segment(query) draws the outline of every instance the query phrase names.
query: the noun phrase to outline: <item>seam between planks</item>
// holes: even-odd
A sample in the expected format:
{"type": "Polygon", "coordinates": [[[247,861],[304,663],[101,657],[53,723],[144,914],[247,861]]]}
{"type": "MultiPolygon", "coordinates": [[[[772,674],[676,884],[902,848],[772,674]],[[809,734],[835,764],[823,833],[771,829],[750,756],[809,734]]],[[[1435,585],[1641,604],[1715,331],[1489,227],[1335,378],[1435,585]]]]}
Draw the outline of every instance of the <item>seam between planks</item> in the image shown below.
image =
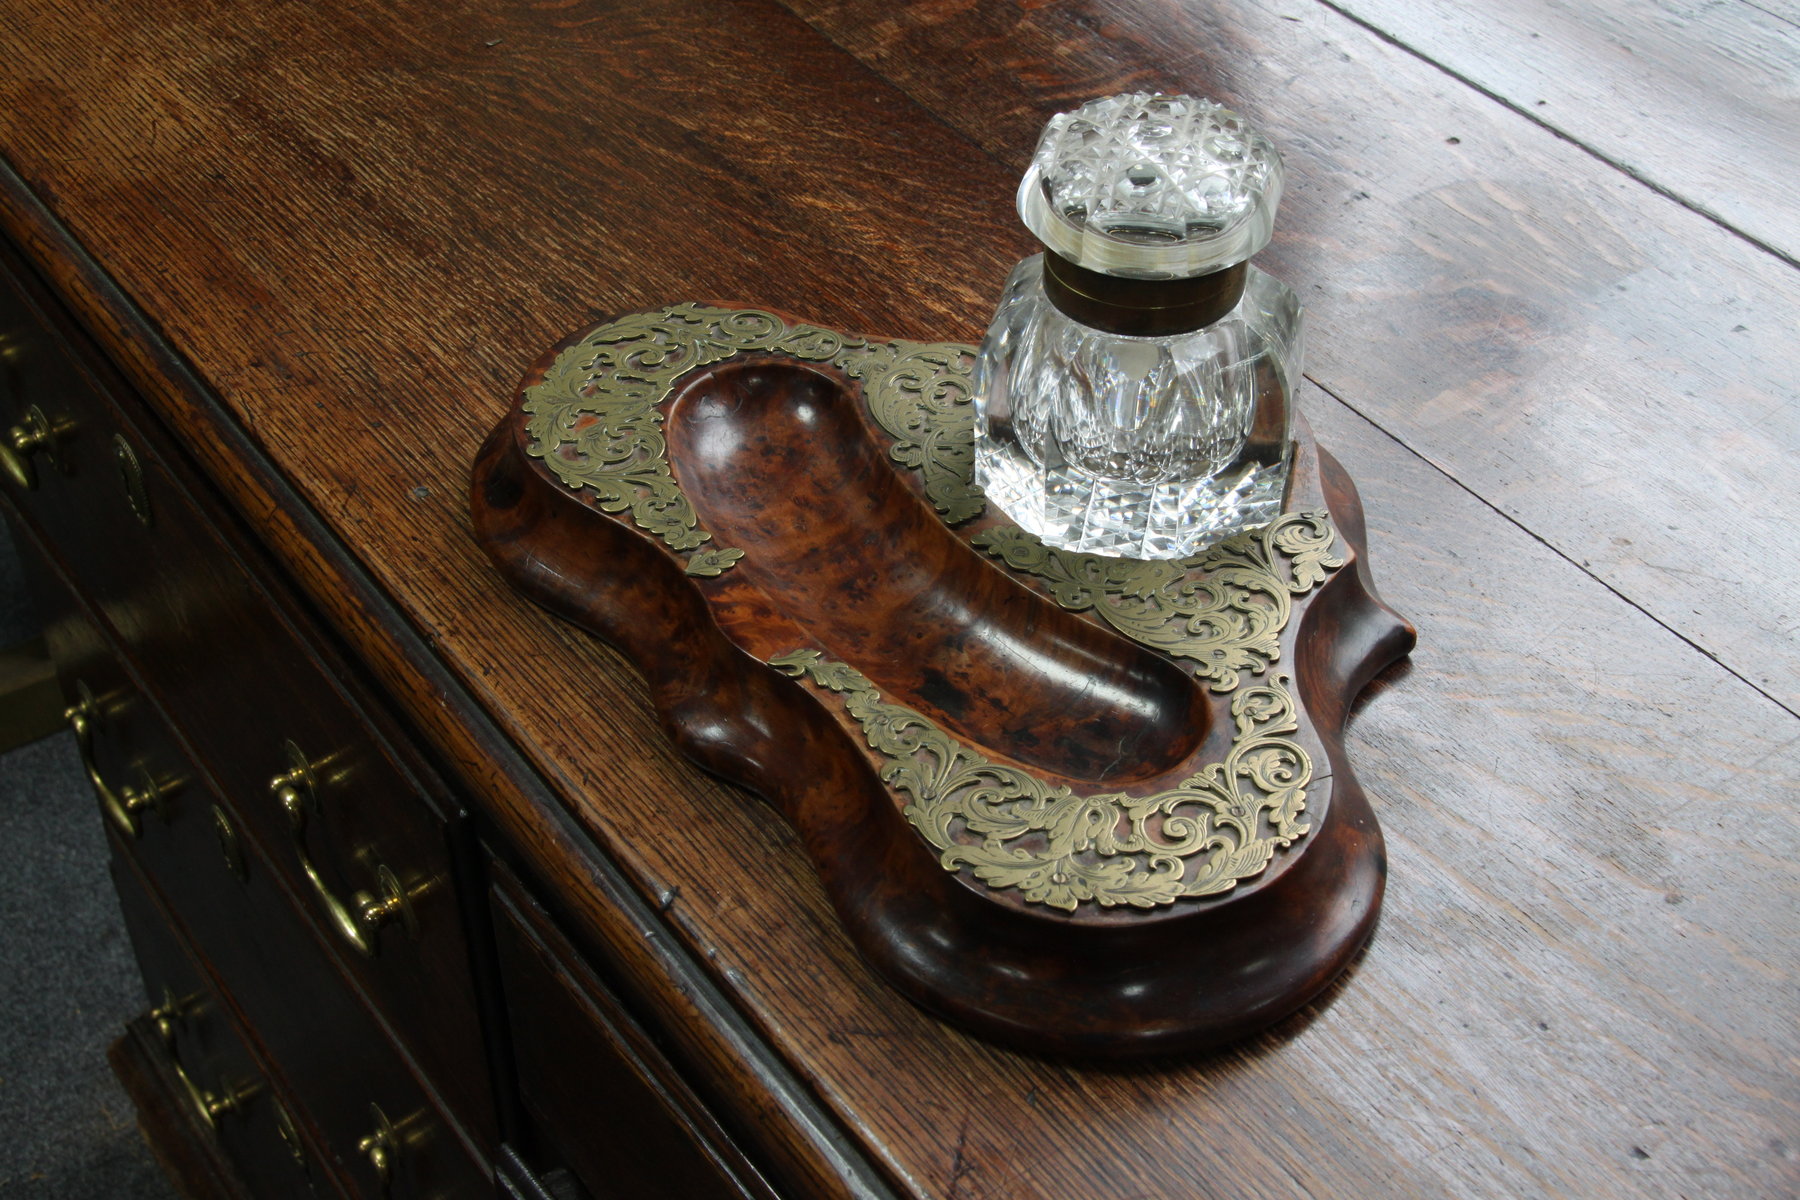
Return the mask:
{"type": "Polygon", "coordinates": [[[1740,0],[1745,6],[1762,13],[1791,27],[1800,29],[1800,22],[1789,15],[1750,0],[1740,0]]]}
{"type": "Polygon", "coordinates": [[[1723,671],[1790,716],[1800,719],[1800,713],[1731,666],[1718,655],[1650,611],[1619,588],[1594,572],[1588,564],[1578,559],[1484,496],[1427,455],[1422,453],[1361,408],[1309,374],[1304,377],[1327,396],[1363,420],[1405,452],[1425,464],[1489,510],[1561,559],[1723,671]]]}
{"type": "Polygon", "coordinates": [[[1320,6],[1336,14],[1376,37],[1494,102],[1666,199],[1707,220],[1790,267],[1800,270],[1800,259],[1749,233],[1695,201],[1648,176],[1644,172],[1612,157],[1548,121],[1531,110],[1434,58],[1332,0],[1313,0],[1320,6]]]}

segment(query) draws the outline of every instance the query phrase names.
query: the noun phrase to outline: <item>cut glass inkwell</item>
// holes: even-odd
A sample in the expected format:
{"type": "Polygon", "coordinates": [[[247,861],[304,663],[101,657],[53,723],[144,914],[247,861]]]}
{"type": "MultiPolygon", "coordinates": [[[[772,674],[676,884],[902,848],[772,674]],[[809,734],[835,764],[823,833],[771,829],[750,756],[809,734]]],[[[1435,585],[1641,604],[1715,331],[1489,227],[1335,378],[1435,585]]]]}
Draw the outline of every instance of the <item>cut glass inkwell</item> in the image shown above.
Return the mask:
{"type": "Polygon", "coordinates": [[[1236,113],[1209,100],[1137,92],[1093,101],[1049,121],[1016,196],[1020,217],[1046,249],[1015,267],[978,357],[974,374],[976,483],[1019,525],[1055,547],[1126,558],[1181,559],[1274,519],[1281,510],[1292,458],[1290,400],[1301,371],[1302,311],[1291,289],[1247,263],[1269,241],[1284,178],[1275,146],[1236,113]]]}

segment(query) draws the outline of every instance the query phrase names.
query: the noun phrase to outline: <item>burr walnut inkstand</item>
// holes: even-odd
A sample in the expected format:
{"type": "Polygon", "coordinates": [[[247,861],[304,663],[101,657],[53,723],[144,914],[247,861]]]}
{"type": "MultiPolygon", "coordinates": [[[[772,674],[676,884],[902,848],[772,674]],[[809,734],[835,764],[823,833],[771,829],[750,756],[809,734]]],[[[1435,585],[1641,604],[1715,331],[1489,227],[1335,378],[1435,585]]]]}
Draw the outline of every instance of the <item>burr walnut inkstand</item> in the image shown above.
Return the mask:
{"type": "Polygon", "coordinates": [[[1348,704],[1375,673],[1410,650],[1414,634],[1373,592],[1355,488],[1287,404],[1299,374],[1299,312],[1286,288],[1246,265],[1268,238],[1281,178],[1275,151],[1227,110],[1190,98],[1134,95],[1101,101],[1053,120],[1021,190],[1020,209],[1047,249],[1015,270],[986,344],[976,347],[861,338],[771,313],[686,303],[626,316],[572,336],[535,363],[474,466],[475,532],[507,576],[531,598],[618,646],[647,678],[668,734],[696,762],[765,796],[799,831],[832,903],[864,956],[905,995],[975,1033],[1041,1054],[1113,1057],[1199,1049],[1262,1029],[1313,997],[1345,966],[1373,928],[1386,869],[1380,833],[1340,744],[1348,704]]]}

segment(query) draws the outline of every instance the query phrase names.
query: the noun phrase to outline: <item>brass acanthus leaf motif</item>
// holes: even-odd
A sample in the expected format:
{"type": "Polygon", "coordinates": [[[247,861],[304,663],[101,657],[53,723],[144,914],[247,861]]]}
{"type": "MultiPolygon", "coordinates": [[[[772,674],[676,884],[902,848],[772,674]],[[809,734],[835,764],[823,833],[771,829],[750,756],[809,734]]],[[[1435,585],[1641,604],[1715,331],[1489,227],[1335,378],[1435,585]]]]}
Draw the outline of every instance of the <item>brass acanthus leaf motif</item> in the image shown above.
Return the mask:
{"type": "Polygon", "coordinates": [[[1279,641],[1292,613],[1292,598],[1309,592],[1345,561],[1336,548],[1335,528],[1325,512],[1294,512],[1185,559],[1161,561],[1126,560],[1055,549],[1017,527],[1001,527],[977,533],[972,542],[1014,570],[1044,580],[1054,601],[1071,611],[1092,611],[1127,637],[1191,663],[1195,672],[1221,694],[1238,688],[1243,671],[1261,674],[1280,657],[1279,641]]]}
{"type": "MultiPolygon", "coordinates": [[[[622,318],[596,328],[557,357],[541,382],[526,390],[528,453],[542,459],[570,489],[591,489],[604,512],[628,512],[635,523],[677,551],[692,551],[711,540],[671,472],[660,409],[683,374],[749,352],[767,352],[832,366],[862,381],[872,413],[896,441],[890,452],[896,461],[923,473],[929,497],[950,524],[979,514],[984,501],[970,486],[972,430],[968,380],[974,349],[960,345],[869,341],[808,324],[791,324],[770,313],[685,303],[622,318]]],[[[708,550],[687,568],[692,575],[717,575],[741,559],[741,550],[708,550]]]]}
{"type": "Polygon", "coordinates": [[[979,515],[985,509],[985,498],[973,485],[974,454],[973,450],[974,416],[970,378],[976,349],[970,345],[894,342],[892,359],[877,371],[872,364],[862,374],[867,402],[874,418],[896,442],[889,454],[896,462],[920,473],[929,499],[948,525],[955,525],[979,515]]]}
{"type": "Polygon", "coordinates": [[[684,571],[689,576],[708,577],[717,576],[732,566],[745,555],[743,550],[734,548],[724,549],[705,548],[697,551],[689,558],[684,571]]]}
{"type": "Polygon", "coordinates": [[[1309,831],[1301,819],[1312,768],[1306,751],[1289,737],[1299,726],[1287,676],[1237,690],[1230,705],[1235,734],[1227,756],[1167,791],[1137,798],[1121,791],[1085,797],[1015,767],[991,762],[910,708],[883,702],[872,682],[847,664],[824,659],[818,650],[802,649],[770,660],[779,670],[843,697],[849,715],[860,724],[869,746],[887,761],[880,778],[908,801],[903,814],[935,849],[947,871],[966,869],[989,888],[1018,888],[1026,900],[1073,912],[1082,902],[1150,908],[1225,892],[1267,868],[1275,853],[1309,831]]]}

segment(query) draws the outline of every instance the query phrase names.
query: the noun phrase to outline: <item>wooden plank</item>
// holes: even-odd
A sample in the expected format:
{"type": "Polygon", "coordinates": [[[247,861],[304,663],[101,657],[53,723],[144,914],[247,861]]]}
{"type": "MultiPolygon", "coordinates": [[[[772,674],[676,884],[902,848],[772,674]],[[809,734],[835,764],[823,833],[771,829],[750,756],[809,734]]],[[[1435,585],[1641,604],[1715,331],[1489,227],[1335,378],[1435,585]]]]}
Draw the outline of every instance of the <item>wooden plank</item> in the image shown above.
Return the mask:
{"type": "MultiPolygon", "coordinates": [[[[970,294],[1014,255],[1004,171],[765,6],[671,4],[652,13],[592,6],[494,16],[452,7],[430,23],[393,6],[368,18],[284,7],[277,64],[267,16],[164,7],[167,36],[33,12],[20,75],[63,80],[79,106],[38,95],[41,125],[0,113],[0,143],[191,360],[748,1014],[905,1192],[919,1196],[1770,1195],[1794,1190],[1794,861],[1795,722],[1445,477],[1315,391],[1302,400],[1368,492],[1376,576],[1426,635],[1417,663],[1362,714],[1353,751],[1394,846],[1394,890],[1374,947],[1333,997],[1261,1041],[1216,1058],[1141,1071],[1077,1070],[988,1050],[902,1004],[854,959],[783,825],[674,759],[619,661],[507,596],[466,537],[461,474],[519,362],[587,314],[586,292],[607,306],[691,293],[758,299],[883,333],[968,336],[981,318],[970,294]],[[146,152],[171,106],[209,132],[146,152]],[[462,127],[444,115],[479,104],[486,118],[462,127]]],[[[365,655],[394,653],[306,545],[283,550],[365,655]]],[[[1333,226],[1316,195],[1280,252],[1332,260],[1364,229],[1333,226]]],[[[1419,143],[1400,141],[1365,172],[1403,171],[1419,143]]],[[[292,526],[244,490],[249,517],[277,536],[292,526]]],[[[927,47],[951,64],[966,25],[941,29],[927,47]]],[[[1420,94],[1421,112],[1465,114],[1460,97],[1420,94]]],[[[1450,285],[1389,313],[1423,321],[1450,285]]],[[[1471,421],[1515,393],[1471,393],[1471,421]]],[[[1512,154],[1536,153],[1543,131],[1524,129],[1512,154]]],[[[414,712],[429,728],[439,701],[421,693],[414,712]]],[[[228,480],[242,468],[195,446],[228,480]]],[[[1364,320],[1342,296],[1327,313],[1364,320]]]]}
{"type": "Polygon", "coordinates": [[[1701,659],[1518,529],[1498,528],[1480,504],[1417,458],[1390,459],[1376,430],[1338,405],[1315,404],[1320,439],[1360,465],[1372,546],[1385,547],[1384,596],[1419,624],[1423,638],[1411,664],[1361,710],[1350,747],[1391,840],[1390,890],[1378,942],[1343,998],[1368,985],[1386,1014],[1352,1022],[1327,1089],[1393,1121],[1412,1162],[1432,1161],[1443,1194],[1776,1196],[1800,1187],[1800,1166],[1788,1151],[1800,1104],[1788,1057],[1796,1043],[1793,962],[1800,915],[1791,855],[1800,836],[1791,801],[1800,766],[1800,727],[1788,713],[1701,659]],[[1746,1120],[1743,1140],[1729,1151],[1694,1132],[1711,1124],[1713,1104],[1746,1120]],[[1428,1085],[1415,1072],[1427,1061],[1442,1073],[1428,1085]]]}
{"type": "MultiPolygon", "coordinates": [[[[1297,287],[1309,309],[1308,375],[1600,579],[1786,706],[1800,712],[1800,561],[1790,549],[1800,506],[1787,466],[1800,451],[1800,399],[1792,385],[1792,331],[1800,326],[1795,270],[1703,217],[1661,196],[1326,8],[1275,0],[1220,6],[1157,1],[1096,8],[1077,3],[965,12],[946,25],[935,5],[875,11],[858,0],[788,0],[815,27],[1019,171],[1047,114],[1091,96],[1156,87],[1214,95],[1243,107],[1285,150],[1289,182],[1273,245],[1259,262],[1297,287]]],[[[980,211],[1005,215],[1011,192],[996,192],[980,211]]]]}
{"type": "Polygon", "coordinates": [[[1800,258],[1800,205],[1793,182],[1800,152],[1800,28],[1792,20],[1742,0],[1698,5],[1669,0],[1602,0],[1574,6],[1535,0],[1468,6],[1445,0],[1331,0],[1329,6],[1362,21],[1634,175],[1752,238],[1793,263],[1800,258]]]}

